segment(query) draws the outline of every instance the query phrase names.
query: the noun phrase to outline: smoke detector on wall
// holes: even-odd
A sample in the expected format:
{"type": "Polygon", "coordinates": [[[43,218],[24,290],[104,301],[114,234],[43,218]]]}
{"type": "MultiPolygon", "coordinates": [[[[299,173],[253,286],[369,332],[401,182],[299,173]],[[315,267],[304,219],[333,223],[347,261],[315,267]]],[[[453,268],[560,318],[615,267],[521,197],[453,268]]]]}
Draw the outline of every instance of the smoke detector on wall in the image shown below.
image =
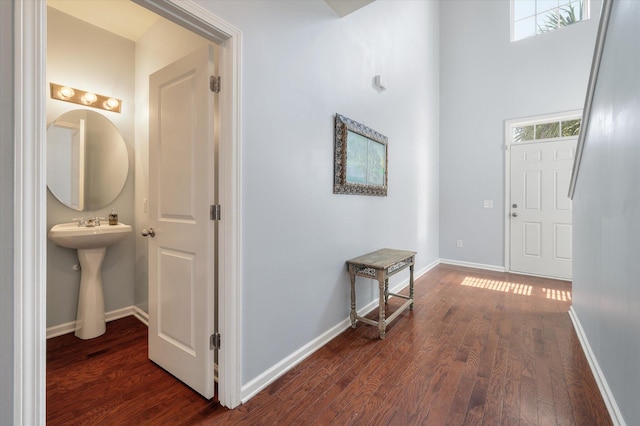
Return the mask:
{"type": "Polygon", "coordinates": [[[374,86],[380,90],[381,91],[383,91],[387,89],[386,85],[386,81],[383,79],[381,75],[376,75],[374,78],[374,86]]]}

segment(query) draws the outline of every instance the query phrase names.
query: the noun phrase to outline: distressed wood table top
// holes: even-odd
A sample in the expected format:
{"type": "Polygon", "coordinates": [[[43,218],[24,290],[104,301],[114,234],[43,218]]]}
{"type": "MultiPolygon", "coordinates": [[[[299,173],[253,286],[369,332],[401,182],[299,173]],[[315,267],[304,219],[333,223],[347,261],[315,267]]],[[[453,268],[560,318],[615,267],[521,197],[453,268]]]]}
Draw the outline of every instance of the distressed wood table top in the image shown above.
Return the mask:
{"type": "Polygon", "coordinates": [[[416,254],[417,252],[392,249],[385,248],[348,260],[347,263],[349,264],[377,269],[386,269],[401,261],[402,261],[416,254]]]}

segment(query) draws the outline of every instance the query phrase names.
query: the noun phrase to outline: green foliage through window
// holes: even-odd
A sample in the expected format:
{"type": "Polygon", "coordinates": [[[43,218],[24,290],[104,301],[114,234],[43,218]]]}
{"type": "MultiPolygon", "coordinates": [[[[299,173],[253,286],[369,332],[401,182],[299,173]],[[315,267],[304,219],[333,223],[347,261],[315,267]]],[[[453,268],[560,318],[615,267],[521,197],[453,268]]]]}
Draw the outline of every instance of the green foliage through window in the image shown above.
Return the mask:
{"type": "Polygon", "coordinates": [[[589,18],[588,14],[589,6],[589,0],[511,0],[512,8],[512,40],[515,41],[550,31],[576,23],[589,18]]]}
{"type": "Polygon", "coordinates": [[[538,32],[540,33],[549,31],[576,23],[583,20],[583,1],[581,0],[576,2],[567,4],[566,6],[555,9],[545,15],[545,21],[538,25],[538,32]]]}
{"type": "Polygon", "coordinates": [[[536,125],[536,139],[542,139],[557,138],[560,134],[559,130],[560,126],[559,122],[554,122],[550,123],[544,123],[536,125]]]}
{"type": "Polygon", "coordinates": [[[581,119],[574,119],[570,120],[545,122],[523,126],[517,126],[513,128],[513,142],[524,142],[528,141],[566,137],[578,136],[580,129],[581,119]]]}
{"type": "Polygon", "coordinates": [[[562,132],[561,136],[563,137],[578,136],[580,131],[581,119],[576,119],[572,120],[562,121],[561,124],[562,132]]]}

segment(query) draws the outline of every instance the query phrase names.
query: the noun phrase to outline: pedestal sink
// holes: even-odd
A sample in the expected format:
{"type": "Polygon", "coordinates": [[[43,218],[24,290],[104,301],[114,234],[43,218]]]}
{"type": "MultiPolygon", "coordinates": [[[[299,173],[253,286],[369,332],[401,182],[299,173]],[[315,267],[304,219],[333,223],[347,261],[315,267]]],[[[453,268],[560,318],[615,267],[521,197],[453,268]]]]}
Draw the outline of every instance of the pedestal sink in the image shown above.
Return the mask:
{"type": "Polygon", "coordinates": [[[101,274],[101,270],[107,247],[124,239],[132,230],[131,226],[124,224],[112,225],[102,224],[90,227],[80,226],[75,222],[59,224],[52,227],[49,233],[49,239],[57,245],[77,250],[81,268],[81,278],[75,331],[75,335],[82,339],[90,339],[103,335],[106,329],[105,320],[104,298],[101,274]]]}

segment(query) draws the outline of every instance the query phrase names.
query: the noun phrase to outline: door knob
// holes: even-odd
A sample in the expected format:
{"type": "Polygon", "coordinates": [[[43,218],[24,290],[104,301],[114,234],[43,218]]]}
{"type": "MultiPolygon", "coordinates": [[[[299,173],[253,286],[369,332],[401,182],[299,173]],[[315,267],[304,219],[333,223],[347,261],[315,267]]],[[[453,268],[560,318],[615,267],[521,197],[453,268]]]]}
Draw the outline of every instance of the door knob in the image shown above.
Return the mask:
{"type": "Polygon", "coordinates": [[[152,227],[147,229],[143,229],[141,232],[142,236],[147,237],[145,236],[155,237],[155,232],[152,227]]]}
{"type": "Polygon", "coordinates": [[[515,212],[514,212],[510,215],[513,217],[517,217],[519,215],[515,212]]]}

